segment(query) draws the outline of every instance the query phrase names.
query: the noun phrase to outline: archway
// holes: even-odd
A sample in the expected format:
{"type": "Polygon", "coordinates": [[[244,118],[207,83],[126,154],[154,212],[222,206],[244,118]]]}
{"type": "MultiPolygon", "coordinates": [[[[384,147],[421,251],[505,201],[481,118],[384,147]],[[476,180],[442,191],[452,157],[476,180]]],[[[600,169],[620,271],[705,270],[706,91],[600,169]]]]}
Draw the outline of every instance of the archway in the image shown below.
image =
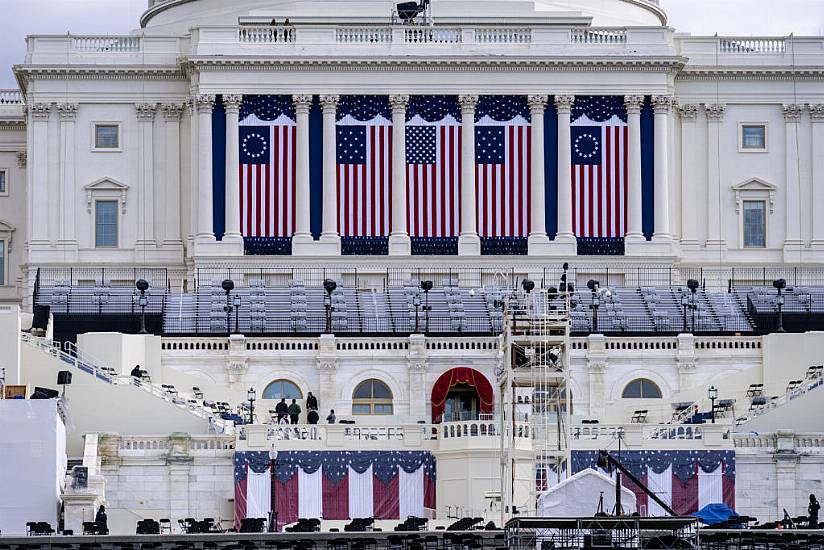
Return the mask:
{"type": "Polygon", "coordinates": [[[494,411],[494,392],[490,383],[483,374],[473,369],[465,367],[456,367],[442,374],[433,386],[431,397],[432,422],[436,422],[476,418],[478,414],[488,414],[494,411]],[[445,418],[445,412],[449,412],[449,418],[445,418]]]}

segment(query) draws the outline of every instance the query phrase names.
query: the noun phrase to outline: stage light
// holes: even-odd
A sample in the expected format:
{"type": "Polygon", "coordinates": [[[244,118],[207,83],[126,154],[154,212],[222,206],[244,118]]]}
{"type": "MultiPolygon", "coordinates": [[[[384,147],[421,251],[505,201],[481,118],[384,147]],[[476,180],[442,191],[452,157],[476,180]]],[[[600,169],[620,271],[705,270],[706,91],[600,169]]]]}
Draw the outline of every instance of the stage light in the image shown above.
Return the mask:
{"type": "Polygon", "coordinates": [[[336,281],[327,278],[323,282],[323,287],[326,292],[324,296],[324,305],[326,316],[325,333],[329,334],[332,333],[332,328],[331,315],[333,310],[331,297],[337,286],[336,281]]]}
{"type": "Polygon", "coordinates": [[[424,11],[429,4],[431,0],[421,0],[421,3],[411,2],[401,2],[396,5],[396,10],[399,18],[405,23],[412,21],[420,13],[424,11]]]}
{"type": "Polygon", "coordinates": [[[145,294],[149,288],[149,284],[145,279],[140,279],[135,282],[135,286],[140,293],[137,302],[141,310],[139,334],[147,334],[145,322],[145,309],[148,304],[148,298],[145,294]]]}
{"type": "Polygon", "coordinates": [[[433,286],[433,282],[430,280],[423,280],[425,281],[421,281],[420,285],[421,289],[425,292],[432,290],[433,286]]]}
{"type": "Polygon", "coordinates": [[[524,279],[522,282],[522,287],[525,292],[530,293],[535,287],[535,282],[529,279],[524,279]]]}

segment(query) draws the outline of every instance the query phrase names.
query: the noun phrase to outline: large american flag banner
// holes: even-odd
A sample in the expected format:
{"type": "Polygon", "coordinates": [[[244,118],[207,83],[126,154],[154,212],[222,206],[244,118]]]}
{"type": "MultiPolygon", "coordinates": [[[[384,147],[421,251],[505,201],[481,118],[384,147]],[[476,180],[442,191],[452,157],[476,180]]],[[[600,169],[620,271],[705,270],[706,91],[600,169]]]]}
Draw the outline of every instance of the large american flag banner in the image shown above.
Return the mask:
{"type": "Polygon", "coordinates": [[[407,110],[405,136],[407,179],[407,224],[410,237],[458,237],[460,229],[460,191],[462,135],[460,111],[456,96],[411,96],[407,110]]]}
{"type": "MultiPolygon", "coordinates": [[[[409,516],[426,517],[435,512],[436,460],[428,451],[280,451],[270,456],[269,452],[245,451],[235,453],[235,517],[237,525],[245,517],[268,517],[270,511],[277,512],[279,528],[302,517],[341,520],[356,518],[403,519],[409,516]],[[257,479],[262,476],[270,483],[268,490],[257,479]],[[270,498],[268,507],[261,508],[257,503],[270,498]]],[[[276,428],[275,438],[295,433],[295,427],[276,428]]]]}
{"type": "Polygon", "coordinates": [[[388,237],[391,228],[392,134],[391,114],[387,96],[342,96],[337,111],[336,145],[337,149],[337,182],[339,214],[338,219],[338,228],[341,237],[388,237]]]}
{"type": "Polygon", "coordinates": [[[476,111],[475,150],[476,176],[477,229],[480,237],[528,237],[530,226],[531,139],[530,116],[526,96],[481,96],[476,111]]]}
{"type": "Polygon", "coordinates": [[[242,235],[250,237],[291,237],[295,230],[296,158],[296,130],[294,108],[290,96],[274,95],[251,95],[244,96],[240,114],[239,131],[240,163],[239,167],[241,231],[242,235]]]}
{"type": "Polygon", "coordinates": [[[572,112],[571,134],[572,166],[573,232],[579,237],[624,237],[626,230],[625,224],[627,208],[628,178],[627,153],[628,131],[625,108],[621,97],[613,96],[597,97],[577,97],[572,112]]]}

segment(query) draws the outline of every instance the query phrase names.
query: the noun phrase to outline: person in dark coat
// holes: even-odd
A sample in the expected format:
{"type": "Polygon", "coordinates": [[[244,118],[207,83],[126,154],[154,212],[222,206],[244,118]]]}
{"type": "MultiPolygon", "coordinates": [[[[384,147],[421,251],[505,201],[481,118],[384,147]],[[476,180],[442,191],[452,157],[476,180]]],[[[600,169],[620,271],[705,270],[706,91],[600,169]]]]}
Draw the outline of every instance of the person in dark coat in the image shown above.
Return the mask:
{"type": "Polygon", "coordinates": [[[102,535],[108,535],[107,516],[105,510],[105,506],[101,505],[98,509],[95,518],[95,522],[96,526],[97,534],[102,535]]]}
{"type": "Polygon", "coordinates": [[[137,378],[141,378],[141,372],[140,365],[135,365],[131,372],[131,376],[137,378]]]}
{"type": "Polygon", "coordinates": [[[307,415],[307,420],[309,424],[317,424],[319,420],[319,415],[316,410],[310,410],[307,415]]]}
{"type": "Polygon", "coordinates": [[[278,424],[280,424],[282,420],[287,417],[288,413],[288,405],[283,397],[280,402],[276,404],[275,410],[277,417],[278,424]]]}
{"type": "Polygon", "coordinates": [[[306,406],[308,411],[314,410],[318,410],[318,401],[316,397],[309,391],[306,401],[306,406]]]}
{"type": "Polygon", "coordinates": [[[301,407],[297,404],[295,399],[292,399],[292,403],[288,406],[288,413],[290,418],[291,424],[298,424],[299,416],[301,412],[301,407]]]}
{"type": "Polygon", "coordinates": [[[816,529],[818,524],[818,516],[820,508],[820,505],[816,498],[814,494],[810,494],[809,497],[808,513],[809,529],[816,529]]]}

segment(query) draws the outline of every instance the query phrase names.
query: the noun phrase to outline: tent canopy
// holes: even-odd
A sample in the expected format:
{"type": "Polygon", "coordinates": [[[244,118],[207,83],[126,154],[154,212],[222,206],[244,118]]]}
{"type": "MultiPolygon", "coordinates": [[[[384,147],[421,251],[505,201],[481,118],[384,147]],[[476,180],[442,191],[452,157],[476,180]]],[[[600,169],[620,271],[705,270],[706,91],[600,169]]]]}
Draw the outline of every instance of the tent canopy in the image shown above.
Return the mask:
{"type": "MultiPolygon", "coordinates": [[[[611,513],[615,506],[615,483],[613,479],[593,469],[584,469],[545,491],[539,496],[537,509],[539,517],[593,517],[598,510],[599,497],[603,492],[604,504],[604,510],[611,513]]],[[[625,487],[621,488],[622,507],[625,514],[636,512],[636,498],[633,492],[625,487]]]]}

